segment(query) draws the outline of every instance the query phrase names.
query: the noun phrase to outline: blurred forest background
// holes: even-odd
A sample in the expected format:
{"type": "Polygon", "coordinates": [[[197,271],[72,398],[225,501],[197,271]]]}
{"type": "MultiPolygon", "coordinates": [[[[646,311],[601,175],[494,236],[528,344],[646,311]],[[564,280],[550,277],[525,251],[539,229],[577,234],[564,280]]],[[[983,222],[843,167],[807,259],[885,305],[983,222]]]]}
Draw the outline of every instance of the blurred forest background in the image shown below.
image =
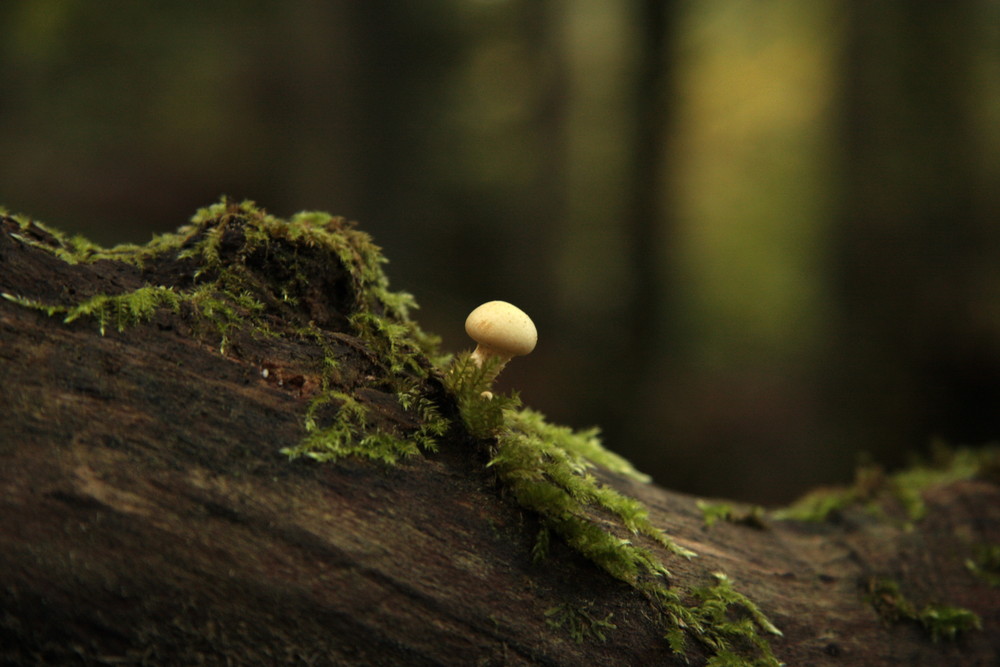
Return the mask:
{"type": "Polygon", "coordinates": [[[1000,1],[913,2],[906,0],[251,0],[238,1],[4,0],[0,13],[0,205],[103,243],[138,242],[176,227],[221,195],[254,200],[278,216],[314,208],[355,219],[386,250],[393,287],[416,294],[422,327],[442,335],[448,351],[470,348],[462,327],[468,311],[487,299],[511,300],[534,317],[541,335],[536,352],[509,365],[499,383],[554,420],[577,427],[602,426],[607,444],[672,489],[766,503],[786,501],[814,484],[848,482],[860,455],[893,467],[937,440],[970,445],[1000,440],[1000,1]]]}

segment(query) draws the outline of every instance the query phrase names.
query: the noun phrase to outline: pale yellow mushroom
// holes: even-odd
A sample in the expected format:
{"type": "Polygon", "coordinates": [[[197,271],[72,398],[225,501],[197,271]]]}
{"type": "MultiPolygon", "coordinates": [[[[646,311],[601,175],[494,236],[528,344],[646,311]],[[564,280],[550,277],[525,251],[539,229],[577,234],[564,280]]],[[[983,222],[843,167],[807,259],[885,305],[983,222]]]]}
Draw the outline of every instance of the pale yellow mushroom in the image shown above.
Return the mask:
{"type": "Polygon", "coordinates": [[[535,348],[537,341],[537,331],[530,317],[517,307],[503,301],[490,301],[479,306],[470,313],[466,321],[466,330],[469,336],[478,343],[470,358],[479,367],[490,356],[501,360],[496,370],[497,374],[511,358],[528,354],[535,348]]]}

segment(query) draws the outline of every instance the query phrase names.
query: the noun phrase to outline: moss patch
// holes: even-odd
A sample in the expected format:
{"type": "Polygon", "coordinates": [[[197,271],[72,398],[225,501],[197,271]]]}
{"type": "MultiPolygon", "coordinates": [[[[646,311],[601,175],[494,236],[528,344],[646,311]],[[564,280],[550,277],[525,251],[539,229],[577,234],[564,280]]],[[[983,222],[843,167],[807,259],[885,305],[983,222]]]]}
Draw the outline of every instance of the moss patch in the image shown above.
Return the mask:
{"type": "MultiPolygon", "coordinates": [[[[613,576],[640,590],[650,600],[663,625],[665,638],[676,655],[687,658],[694,643],[710,655],[709,665],[779,665],[765,636],[782,634],[749,599],[735,590],[725,573],[713,573],[714,584],[682,592],[669,585],[670,571],[651,547],[655,545],[682,559],[697,555],[675,543],[664,531],[650,522],[647,510],[641,503],[602,483],[597,474],[600,469],[644,482],[649,479],[618,456],[603,447],[595,430],[577,431],[548,423],[540,413],[521,407],[517,395],[484,395],[495,370],[485,365],[479,369],[465,353],[458,356],[446,375],[445,384],[457,399],[460,416],[472,435],[489,450],[489,465],[519,505],[537,514],[542,524],[532,555],[537,559],[546,558],[552,534],[613,576]]],[[[571,617],[565,623],[584,623],[580,618],[571,617]]]]}
{"type": "Polygon", "coordinates": [[[902,514],[907,522],[920,521],[927,513],[922,493],[929,488],[983,475],[991,475],[1000,459],[1000,448],[971,449],[967,448],[954,449],[938,447],[929,461],[919,461],[909,468],[890,475],[877,465],[868,465],[857,468],[854,484],[848,487],[836,487],[813,490],[791,505],[773,512],[772,517],[779,520],[824,521],[847,508],[857,508],[876,516],[887,517],[893,514],[902,514]]]}
{"type": "Polygon", "coordinates": [[[888,623],[909,622],[916,622],[933,641],[948,640],[955,640],[960,634],[982,628],[980,618],[970,610],[943,604],[931,603],[917,605],[903,595],[897,582],[873,577],[866,584],[866,600],[871,604],[882,619],[888,623]]]}
{"type": "Polygon", "coordinates": [[[56,303],[18,294],[2,293],[3,298],[69,322],[95,320],[102,335],[148,322],[163,310],[177,315],[196,337],[219,348],[220,353],[247,356],[229,349],[233,338],[240,337],[245,349],[252,340],[279,339],[320,349],[322,359],[309,371],[317,376],[304,424],[308,435],[286,455],[331,460],[348,455],[361,455],[388,462],[436,447],[435,441],[449,426],[438,412],[426,381],[432,369],[426,358],[435,356],[436,339],[422,332],[408,314],[415,304],[410,294],[390,291],[382,266],[386,260],[368,236],[343,219],[316,212],[301,213],[284,222],[250,203],[225,200],[197,212],[190,223],[173,234],[157,236],[146,246],[124,245],[105,250],[79,237],[70,237],[24,217],[5,217],[6,226],[17,225],[10,237],[72,265],[117,262],[132,268],[124,277],[142,285],[130,290],[84,294],[56,303]],[[354,336],[364,342],[357,351],[379,370],[362,379],[341,377],[338,359],[351,344],[339,334],[354,336]],[[378,407],[387,399],[412,418],[404,422],[385,420],[378,407]],[[158,267],[169,267],[169,286],[153,282],[164,277],[158,267]]]}
{"type": "Polygon", "coordinates": [[[768,528],[764,521],[765,511],[763,507],[755,505],[737,509],[731,503],[719,502],[710,502],[699,499],[695,504],[702,513],[705,528],[710,528],[717,522],[721,520],[730,523],[760,529],[768,528]]]}
{"type": "Polygon", "coordinates": [[[683,606],[675,596],[669,596],[664,602],[666,613],[674,619],[674,626],[669,629],[666,636],[676,654],[685,655],[685,629],[714,653],[707,663],[710,667],[744,667],[748,666],[775,667],[782,664],[774,655],[768,642],[762,632],[781,637],[781,631],[773,625],[753,602],[733,588],[731,579],[725,573],[717,572],[712,574],[714,581],[713,585],[696,588],[690,593],[698,604],[683,606]]]}
{"type": "Polygon", "coordinates": [[[102,336],[110,324],[120,332],[126,328],[149,320],[155,313],[158,308],[165,307],[175,311],[179,310],[181,299],[175,291],[168,287],[156,286],[145,286],[134,291],[119,295],[110,295],[100,294],[74,305],[52,305],[6,293],[0,294],[4,298],[25,307],[37,309],[51,316],[59,315],[64,316],[63,323],[70,323],[78,319],[88,317],[97,320],[102,336]]]}

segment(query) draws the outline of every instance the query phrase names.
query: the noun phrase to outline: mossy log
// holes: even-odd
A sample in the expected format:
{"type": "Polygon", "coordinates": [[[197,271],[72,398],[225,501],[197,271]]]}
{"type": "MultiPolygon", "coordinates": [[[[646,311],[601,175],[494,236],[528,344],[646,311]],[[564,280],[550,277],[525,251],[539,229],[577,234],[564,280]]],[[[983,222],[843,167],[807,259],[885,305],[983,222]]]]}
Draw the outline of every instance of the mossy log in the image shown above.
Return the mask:
{"type": "MultiPolygon", "coordinates": [[[[19,217],[0,218],[0,485],[0,664],[567,665],[768,664],[769,650],[787,665],[995,665],[1000,651],[1000,599],[996,553],[1000,540],[1000,492],[995,464],[985,457],[958,473],[928,473],[915,481],[869,474],[854,488],[814,497],[815,516],[796,518],[696,499],[612,472],[594,472],[601,486],[644,502],[649,517],[681,550],[631,535],[670,570],[662,581],[707,622],[777,626],[765,639],[770,649],[690,640],[681,651],[667,639],[678,620],[651,602],[650,588],[616,577],[554,534],[544,558],[537,558],[545,522],[502,482],[490,461],[494,450],[464,422],[457,398],[432,360],[406,315],[406,299],[388,292],[372,246],[341,220],[307,218],[305,231],[278,220],[248,227],[249,206],[222,202],[180,232],[138,248],[100,249],[19,217]],[[348,449],[328,463],[304,446],[349,403],[363,407],[360,423],[341,425],[380,454],[348,449]],[[705,611],[706,593],[721,574],[751,603],[705,611]],[[420,411],[400,398],[413,394],[426,403],[420,411]]],[[[593,509],[594,521],[615,522],[593,509]]]]}

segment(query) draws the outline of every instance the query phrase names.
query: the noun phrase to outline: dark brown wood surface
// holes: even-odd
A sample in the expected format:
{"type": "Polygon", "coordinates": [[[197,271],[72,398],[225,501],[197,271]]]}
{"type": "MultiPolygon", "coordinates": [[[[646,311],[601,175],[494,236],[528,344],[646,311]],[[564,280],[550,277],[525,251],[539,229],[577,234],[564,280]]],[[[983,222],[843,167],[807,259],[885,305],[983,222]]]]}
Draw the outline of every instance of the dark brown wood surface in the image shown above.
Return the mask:
{"type": "MultiPolygon", "coordinates": [[[[101,335],[92,319],[71,322],[0,299],[0,664],[301,665],[683,665],[671,654],[656,615],[643,597],[556,542],[548,559],[535,565],[530,558],[538,521],[514,505],[459,428],[442,440],[440,451],[390,466],[359,460],[320,464],[278,453],[300,441],[318,351],[308,345],[234,335],[225,350],[195,334],[182,316],[165,310],[148,322],[101,335]],[[615,623],[604,638],[577,643],[545,613],[565,603],[615,623]]],[[[1000,648],[1000,594],[964,566],[974,545],[1000,543],[1000,487],[977,478],[931,488],[925,494],[927,517],[913,525],[849,510],[824,523],[764,522],[764,529],[721,521],[707,529],[694,498],[650,485],[610,477],[607,482],[649,504],[654,522],[699,557],[688,561],[662,553],[679,589],[707,585],[712,572],[723,571],[785,634],[770,641],[777,656],[789,665],[997,665],[1000,648]],[[865,599],[865,586],[874,576],[896,580],[911,600],[963,606],[979,615],[983,625],[950,641],[932,641],[916,622],[887,623],[865,599]]],[[[176,266],[131,267],[111,261],[70,265],[12,236],[9,224],[0,232],[0,291],[58,303],[71,293],[122,292],[151,280],[169,285],[188,269],[176,266]]],[[[341,360],[346,391],[379,368],[362,342],[345,327],[330,334],[341,360]]],[[[368,387],[368,403],[381,405],[386,421],[411,419],[368,387]]],[[[438,390],[445,411],[449,397],[438,390]]]]}

